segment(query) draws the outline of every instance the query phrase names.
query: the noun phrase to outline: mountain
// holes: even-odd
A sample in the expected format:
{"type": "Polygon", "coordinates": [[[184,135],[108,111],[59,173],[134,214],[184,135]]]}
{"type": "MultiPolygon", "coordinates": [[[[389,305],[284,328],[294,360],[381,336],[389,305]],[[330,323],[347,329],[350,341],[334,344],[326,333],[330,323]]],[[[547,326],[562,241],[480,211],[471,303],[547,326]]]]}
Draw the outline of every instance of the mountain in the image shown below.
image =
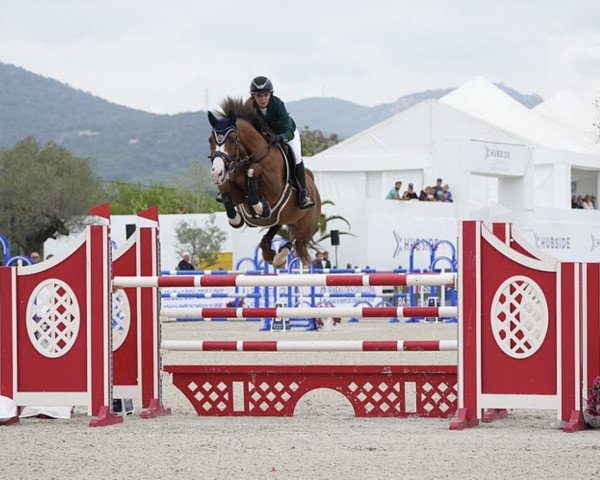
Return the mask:
{"type": "MultiPolygon", "coordinates": [[[[209,125],[204,111],[167,115],[154,114],[118,105],[54,80],[27,71],[19,67],[0,62],[0,149],[10,148],[18,141],[28,136],[33,136],[42,142],[55,141],[80,156],[93,157],[96,161],[96,171],[106,180],[123,180],[135,182],[169,182],[176,179],[185,180],[188,167],[198,161],[207,167],[209,125]]],[[[453,90],[449,88],[415,93],[401,97],[395,102],[369,107],[334,98],[311,98],[285,103],[300,129],[305,126],[322,131],[327,134],[336,133],[342,138],[347,138],[426,99],[439,98],[453,90]]],[[[524,95],[499,83],[500,88],[529,108],[542,102],[540,95],[524,95]]]]}
{"type": "Polygon", "coordinates": [[[395,102],[371,107],[362,106],[346,101],[333,98],[314,98],[304,99],[300,101],[286,102],[286,107],[294,119],[300,131],[305,126],[318,129],[327,133],[336,133],[343,138],[347,138],[425,100],[440,98],[454,89],[451,88],[438,90],[429,90],[408,95],[402,97],[395,102]]]}
{"type": "Polygon", "coordinates": [[[42,141],[54,141],[63,145],[78,155],[94,157],[97,161],[97,172],[107,180],[123,179],[128,180],[172,179],[183,173],[186,165],[206,151],[208,132],[205,112],[185,113],[174,115],[158,115],[129,108],[112,103],[51,79],[36,75],[17,67],[0,63],[0,148],[8,148],[29,134],[42,141]]]}

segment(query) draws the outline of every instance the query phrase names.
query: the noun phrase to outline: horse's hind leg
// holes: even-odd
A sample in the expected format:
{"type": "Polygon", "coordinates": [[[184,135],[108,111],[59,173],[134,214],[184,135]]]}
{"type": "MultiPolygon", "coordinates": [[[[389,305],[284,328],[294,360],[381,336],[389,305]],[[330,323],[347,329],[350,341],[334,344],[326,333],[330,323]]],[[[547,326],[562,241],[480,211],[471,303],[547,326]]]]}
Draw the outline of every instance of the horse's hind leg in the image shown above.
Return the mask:
{"type": "Polygon", "coordinates": [[[269,229],[267,233],[263,236],[259,245],[262,252],[262,256],[265,261],[270,264],[272,263],[276,253],[272,248],[272,241],[277,233],[281,227],[281,225],[275,225],[269,229]]]}

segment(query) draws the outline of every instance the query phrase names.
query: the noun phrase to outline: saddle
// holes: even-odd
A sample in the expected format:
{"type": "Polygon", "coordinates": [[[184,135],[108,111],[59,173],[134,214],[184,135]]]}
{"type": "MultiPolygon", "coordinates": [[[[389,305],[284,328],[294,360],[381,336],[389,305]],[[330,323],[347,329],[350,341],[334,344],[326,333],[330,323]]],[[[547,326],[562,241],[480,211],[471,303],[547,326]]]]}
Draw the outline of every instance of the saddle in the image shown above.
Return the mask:
{"type": "Polygon", "coordinates": [[[257,216],[252,208],[245,203],[240,204],[237,208],[240,214],[248,225],[256,227],[270,227],[276,225],[281,224],[280,219],[281,212],[290,200],[296,201],[292,192],[297,188],[294,173],[295,163],[291,147],[285,143],[283,144],[276,144],[277,148],[281,151],[284,159],[285,169],[284,168],[286,182],[281,194],[274,204],[270,206],[271,210],[269,217],[263,218],[257,216]]]}

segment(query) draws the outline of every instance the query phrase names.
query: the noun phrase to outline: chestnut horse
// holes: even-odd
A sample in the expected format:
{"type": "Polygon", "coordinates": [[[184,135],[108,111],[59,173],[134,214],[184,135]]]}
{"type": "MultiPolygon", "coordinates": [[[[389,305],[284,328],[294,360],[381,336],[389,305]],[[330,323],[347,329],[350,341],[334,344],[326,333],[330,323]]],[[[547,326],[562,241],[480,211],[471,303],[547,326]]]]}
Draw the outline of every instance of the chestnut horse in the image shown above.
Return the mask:
{"type": "Polygon", "coordinates": [[[321,200],[311,171],[307,169],[306,184],[310,197],[316,202],[315,206],[305,210],[300,210],[297,201],[297,187],[294,182],[293,159],[289,165],[283,149],[280,145],[270,145],[262,134],[269,128],[256,114],[253,106],[240,99],[227,97],[221,104],[220,119],[209,111],[208,116],[212,129],[209,139],[212,178],[222,195],[229,222],[232,227],[239,228],[245,224],[251,227],[270,227],[259,244],[265,261],[277,268],[284,267],[288,252],[293,249],[297,255],[307,266],[310,262],[309,248],[315,248],[312,238],[317,229],[321,210],[321,200]],[[276,254],[272,247],[272,240],[283,225],[288,227],[291,238],[276,254]]]}

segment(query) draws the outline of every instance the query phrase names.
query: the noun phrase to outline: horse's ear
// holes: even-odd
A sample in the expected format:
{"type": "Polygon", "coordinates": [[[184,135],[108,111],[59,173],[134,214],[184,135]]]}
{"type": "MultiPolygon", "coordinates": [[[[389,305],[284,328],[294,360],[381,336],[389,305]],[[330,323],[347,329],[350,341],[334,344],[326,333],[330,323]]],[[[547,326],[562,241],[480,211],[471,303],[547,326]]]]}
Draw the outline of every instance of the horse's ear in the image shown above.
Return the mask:
{"type": "Polygon", "coordinates": [[[228,118],[229,122],[233,125],[235,125],[237,117],[236,116],[235,112],[231,111],[230,111],[227,118],[228,118]]]}
{"type": "Polygon", "coordinates": [[[215,127],[218,121],[211,111],[208,111],[208,119],[212,127],[215,127]]]}

